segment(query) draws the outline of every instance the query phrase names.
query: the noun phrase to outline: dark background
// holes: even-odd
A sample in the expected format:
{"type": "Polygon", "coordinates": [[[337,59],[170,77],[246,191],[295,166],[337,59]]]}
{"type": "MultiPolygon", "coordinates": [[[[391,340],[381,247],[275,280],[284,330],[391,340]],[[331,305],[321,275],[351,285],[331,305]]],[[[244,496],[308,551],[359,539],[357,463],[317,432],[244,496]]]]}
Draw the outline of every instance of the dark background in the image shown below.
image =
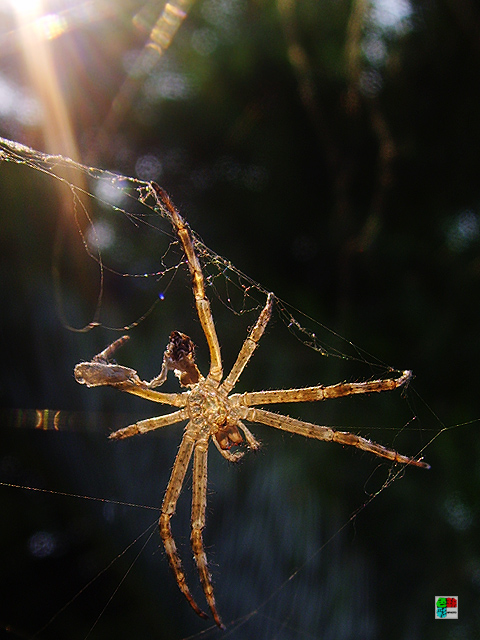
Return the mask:
{"type": "MultiPolygon", "coordinates": [[[[294,407],[297,416],[350,429],[411,455],[422,451],[433,470],[408,469],[382,492],[383,483],[399,470],[363,453],[254,428],[265,447],[235,468],[211,451],[206,541],[220,612],[233,638],[412,639],[474,638],[480,631],[478,606],[480,585],[478,400],[480,235],[479,131],[480,12],[473,0],[387,1],[197,0],[163,57],[144,58],[149,33],[164,5],[129,1],[43,4],[43,20],[1,5],[0,134],[40,150],[144,180],[156,179],[169,193],[206,245],[291,305],[300,324],[320,335],[328,357],[295,340],[277,313],[238,390],[366,379],[388,371],[381,363],[414,370],[415,377],[407,392],[335,401],[335,406],[294,407]],[[459,596],[459,621],[434,621],[434,595],[459,596]]],[[[72,367],[121,335],[105,327],[120,328],[140,318],[167,283],[162,278],[134,279],[107,273],[100,317],[94,316],[100,269],[87,255],[75,223],[73,193],[50,176],[22,165],[3,162],[0,169],[1,251],[2,426],[0,468],[1,485],[2,587],[0,622],[7,638],[31,638],[90,581],[100,574],[38,637],[79,639],[88,638],[162,638],[211,637],[221,633],[196,617],[178,591],[159,543],[155,522],[181,434],[181,425],[118,444],[105,439],[110,430],[158,412],[156,408],[108,389],[88,391],[74,382],[72,367]],[[38,407],[77,412],[63,430],[35,431],[25,411],[38,407]],[[102,325],[86,333],[70,332],[94,319],[102,325]],[[149,532],[153,537],[134,563],[149,532]],[[133,548],[122,551],[150,527],[133,548]]],[[[132,340],[117,359],[149,378],[157,373],[170,330],[188,331],[199,346],[199,363],[205,369],[205,348],[195,317],[186,271],[180,268],[162,304],[130,332],[132,340]]],[[[103,257],[122,272],[160,271],[171,239],[167,225],[139,228],[114,211],[116,246],[103,257]]],[[[226,364],[232,362],[258,310],[235,316],[226,306],[227,292],[208,287],[226,364]]],[[[189,549],[189,479],[173,527],[194,592],[203,603],[189,549]]],[[[95,190],[87,175],[49,165],[69,183],[95,190]]],[[[93,218],[106,215],[94,193],[93,218]]],[[[81,230],[87,228],[81,205],[76,207],[81,230]]],[[[134,199],[121,206],[137,211],[134,199]]],[[[264,302],[254,286],[256,305],[264,302]]]]}

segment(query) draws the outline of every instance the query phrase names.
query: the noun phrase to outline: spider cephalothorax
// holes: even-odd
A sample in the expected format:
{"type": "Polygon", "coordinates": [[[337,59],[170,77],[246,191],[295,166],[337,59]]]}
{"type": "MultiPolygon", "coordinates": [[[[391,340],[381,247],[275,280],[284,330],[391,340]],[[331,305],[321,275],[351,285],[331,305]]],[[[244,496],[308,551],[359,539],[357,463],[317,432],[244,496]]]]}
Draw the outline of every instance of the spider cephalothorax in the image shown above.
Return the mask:
{"type": "Polygon", "coordinates": [[[207,477],[207,449],[211,439],[223,457],[234,463],[243,456],[243,451],[230,452],[232,446],[241,444],[244,436],[249,449],[257,449],[260,445],[243,421],[262,424],[315,439],[353,446],[394,462],[424,468],[430,468],[422,459],[414,459],[354,434],[306,422],[256,407],[263,405],[295,402],[318,401],[345,396],[393,390],[407,384],[412,374],[407,370],[396,377],[356,383],[340,383],[335,385],[230,394],[257,346],[271,317],[274,295],[270,293],[257,321],[244,342],[229,374],[224,378],[219,344],[209,302],[205,294],[203,275],[190,231],[165,192],[152,182],[150,188],[158,207],[169,216],[184,249],[191,275],[197,313],[210,350],[210,370],[205,378],[195,364],[193,343],[189,337],[177,331],[172,332],[164,355],[161,373],[149,382],[142,381],[134,369],[109,362],[110,357],[129,337],[124,336],[113,343],[89,362],[80,363],[75,368],[75,380],[90,387],[108,385],[153,401],[177,407],[177,411],[138,422],[111,434],[110,439],[121,439],[186,420],[186,425],[163,501],[159,524],[160,532],[169,561],[180,589],[196,612],[202,617],[206,617],[191,595],[171,531],[170,524],[190,461],[193,454],[191,544],[207,603],[218,626],[224,628],[217,610],[201,532],[205,525],[207,477]],[[186,390],[181,393],[164,393],[154,390],[165,381],[169,370],[173,370],[186,390]]]}

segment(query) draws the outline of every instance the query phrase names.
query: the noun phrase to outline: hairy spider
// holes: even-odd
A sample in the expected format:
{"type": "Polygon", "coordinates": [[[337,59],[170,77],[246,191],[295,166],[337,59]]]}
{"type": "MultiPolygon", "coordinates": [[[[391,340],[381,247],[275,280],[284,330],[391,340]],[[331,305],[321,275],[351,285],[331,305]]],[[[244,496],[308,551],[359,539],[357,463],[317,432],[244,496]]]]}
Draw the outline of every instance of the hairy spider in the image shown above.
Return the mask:
{"type": "Polygon", "coordinates": [[[171,333],[160,374],[149,382],[141,380],[136,370],[108,362],[112,355],[129,337],[123,335],[90,361],[77,364],[74,371],[77,382],[92,387],[108,385],[153,401],[177,407],[177,411],[137,422],[109,435],[113,439],[122,439],[182,421],[187,422],[163,501],[159,523],[161,537],[179,588],[197,614],[206,617],[191,595],[171,531],[170,520],[174,513],[190,460],[193,453],[193,467],[191,525],[191,544],[206,600],[217,625],[224,628],[216,607],[212,583],[202,539],[202,531],[205,525],[207,478],[207,451],[210,439],[224,458],[234,463],[244,455],[241,451],[230,452],[232,445],[241,445],[244,436],[249,449],[256,450],[260,445],[243,421],[258,423],[311,438],[353,446],[398,463],[425,468],[430,466],[421,459],[414,459],[348,432],[339,431],[327,426],[320,426],[262,409],[256,406],[280,403],[317,401],[351,395],[393,390],[407,383],[411,377],[411,371],[404,370],[399,377],[354,383],[340,383],[335,385],[230,394],[254,352],[270,318],[274,301],[274,294],[269,294],[265,305],[244,343],[230,372],[224,380],[220,348],[209,303],[206,296],[203,275],[189,227],[176,210],[167,194],[153,182],[149,186],[158,207],[168,215],[183,246],[191,275],[197,313],[210,350],[210,370],[205,378],[195,364],[193,343],[189,337],[177,331],[171,333]],[[154,389],[165,382],[169,370],[173,370],[186,391],[179,393],[162,393],[154,389]]]}

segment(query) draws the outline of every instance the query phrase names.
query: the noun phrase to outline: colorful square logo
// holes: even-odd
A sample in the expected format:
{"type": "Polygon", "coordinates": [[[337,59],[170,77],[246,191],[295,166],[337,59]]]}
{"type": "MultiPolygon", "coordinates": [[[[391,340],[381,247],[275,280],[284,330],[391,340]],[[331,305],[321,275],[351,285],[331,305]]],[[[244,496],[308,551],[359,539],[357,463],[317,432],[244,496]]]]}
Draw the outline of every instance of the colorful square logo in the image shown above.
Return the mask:
{"type": "Polygon", "coordinates": [[[435,596],[435,619],[458,619],[458,596],[435,596]]]}

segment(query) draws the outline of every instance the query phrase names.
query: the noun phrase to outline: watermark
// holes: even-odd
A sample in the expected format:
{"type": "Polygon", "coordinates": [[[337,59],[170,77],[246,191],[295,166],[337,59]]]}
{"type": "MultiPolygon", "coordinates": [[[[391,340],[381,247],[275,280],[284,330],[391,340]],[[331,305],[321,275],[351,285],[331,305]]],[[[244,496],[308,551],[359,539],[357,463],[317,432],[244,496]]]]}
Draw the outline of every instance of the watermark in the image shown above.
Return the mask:
{"type": "Polygon", "coordinates": [[[458,619],[458,596],[435,596],[435,619],[458,619]]]}

